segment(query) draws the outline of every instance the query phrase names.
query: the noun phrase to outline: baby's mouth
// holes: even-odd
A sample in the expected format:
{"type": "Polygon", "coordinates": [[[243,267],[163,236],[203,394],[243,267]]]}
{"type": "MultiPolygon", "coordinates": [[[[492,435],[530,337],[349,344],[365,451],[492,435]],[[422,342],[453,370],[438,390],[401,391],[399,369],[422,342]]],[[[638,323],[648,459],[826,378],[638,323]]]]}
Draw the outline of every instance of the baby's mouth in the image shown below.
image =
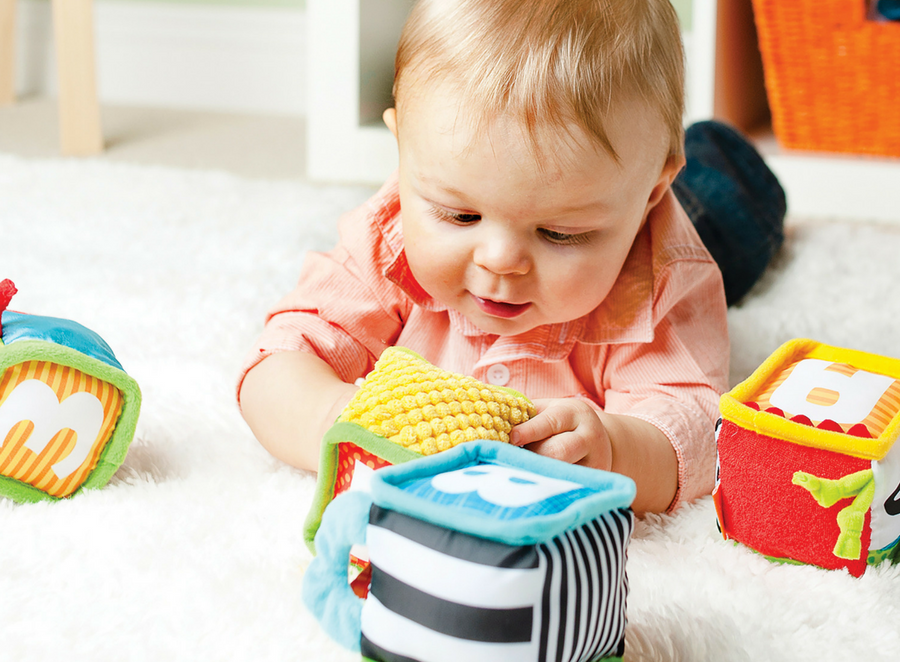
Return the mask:
{"type": "Polygon", "coordinates": [[[519,304],[510,303],[481,298],[473,294],[473,298],[481,310],[491,316],[509,319],[517,317],[525,312],[531,306],[531,302],[519,304]]]}

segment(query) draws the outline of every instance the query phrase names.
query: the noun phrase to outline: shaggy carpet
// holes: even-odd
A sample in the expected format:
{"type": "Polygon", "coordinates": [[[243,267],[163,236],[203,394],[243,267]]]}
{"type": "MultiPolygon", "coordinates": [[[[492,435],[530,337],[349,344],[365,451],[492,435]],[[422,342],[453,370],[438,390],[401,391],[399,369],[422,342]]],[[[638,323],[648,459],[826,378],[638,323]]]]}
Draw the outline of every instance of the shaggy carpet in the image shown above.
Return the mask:
{"type": "MultiPolygon", "coordinates": [[[[306,251],[332,245],[337,214],[367,198],[370,189],[249,181],[223,174],[68,160],[30,161],[0,156],[0,278],[12,278],[19,288],[12,309],[76,320],[104,337],[143,391],[143,406],[134,441],[124,463],[107,487],[58,502],[22,506],[0,498],[0,660],[240,660],[317,661],[358,659],[330,642],[301,603],[300,588],[309,557],[300,532],[316,478],[272,459],[255,441],[236,410],[233,391],[238,362],[260,328],[265,309],[292,286],[306,251]]],[[[900,654],[900,569],[881,565],[855,580],[848,573],[773,564],[747,549],[724,542],[717,533],[710,497],[669,516],[653,516],[638,523],[628,556],[630,584],[626,660],[780,660],[897,659],[900,654]]],[[[760,284],[730,315],[733,383],[745,377],[783,341],[799,337],[900,357],[900,259],[900,227],[792,219],[785,248],[760,284]]]]}

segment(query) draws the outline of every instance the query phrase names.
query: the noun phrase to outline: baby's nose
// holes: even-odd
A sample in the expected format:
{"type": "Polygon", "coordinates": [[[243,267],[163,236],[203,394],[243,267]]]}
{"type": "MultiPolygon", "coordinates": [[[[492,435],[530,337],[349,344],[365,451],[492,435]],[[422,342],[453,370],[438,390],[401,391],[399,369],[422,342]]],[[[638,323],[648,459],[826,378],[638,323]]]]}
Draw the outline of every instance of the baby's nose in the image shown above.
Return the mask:
{"type": "Polygon", "coordinates": [[[515,238],[501,235],[489,239],[480,244],[475,251],[474,260],[477,265],[493,273],[500,275],[519,275],[527,273],[531,267],[531,258],[525,245],[515,238]]]}

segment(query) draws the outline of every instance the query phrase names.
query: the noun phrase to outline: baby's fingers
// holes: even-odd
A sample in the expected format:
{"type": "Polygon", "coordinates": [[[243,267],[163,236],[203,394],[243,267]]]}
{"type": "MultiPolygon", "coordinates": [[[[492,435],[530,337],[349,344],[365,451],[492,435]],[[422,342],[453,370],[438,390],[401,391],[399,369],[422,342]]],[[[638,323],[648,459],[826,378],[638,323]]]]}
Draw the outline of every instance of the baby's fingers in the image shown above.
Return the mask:
{"type": "Polygon", "coordinates": [[[586,455],[587,451],[583,438],[576,431],[567,431],[527,445],[527,449],[539,455],[573,464],[581,462],[586,455]]]}
{"type": "Polygon", "coordinates": [[[553,408],[546,402],[536,401],[535,405],[537,410],[537,415],[529,420],[514,427],[510,434],[510,442],[515,445],[522,446],[547,439],[553,436],[572,430],[575,426],[571,420],[567,421],[568,416],[562,411],[553,408]]]}

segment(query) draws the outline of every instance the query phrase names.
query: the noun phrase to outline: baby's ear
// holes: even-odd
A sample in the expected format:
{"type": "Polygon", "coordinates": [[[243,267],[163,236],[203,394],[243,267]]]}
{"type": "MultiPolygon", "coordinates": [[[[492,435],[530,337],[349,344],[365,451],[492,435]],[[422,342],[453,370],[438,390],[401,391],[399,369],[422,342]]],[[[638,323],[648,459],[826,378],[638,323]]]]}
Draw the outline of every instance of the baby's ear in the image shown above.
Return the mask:
{"type": "Polygon", "coordinates": [[[685,166],[686,162],[686,157],[682,154],[675,155],[673,154],[668,156],[661,172],[661,176],[666,179],[666,186],[670,185],[685,166]]]}
{"type": "Polygon", "coordinates": [[[394,136],[396,139],[397,135],[397,117],[396,108],[391,107],[385,110],[383,114],[383,120],[386,125],[394,136]]]}
{"type": "Polygon", "coordinates": [[[648,209],[655,207],[662,198],[686,163],[685,155],[673,155],[668,156],[663,166],[657,183],[652,190],[650,196],[648,203],[648,209]]]}

